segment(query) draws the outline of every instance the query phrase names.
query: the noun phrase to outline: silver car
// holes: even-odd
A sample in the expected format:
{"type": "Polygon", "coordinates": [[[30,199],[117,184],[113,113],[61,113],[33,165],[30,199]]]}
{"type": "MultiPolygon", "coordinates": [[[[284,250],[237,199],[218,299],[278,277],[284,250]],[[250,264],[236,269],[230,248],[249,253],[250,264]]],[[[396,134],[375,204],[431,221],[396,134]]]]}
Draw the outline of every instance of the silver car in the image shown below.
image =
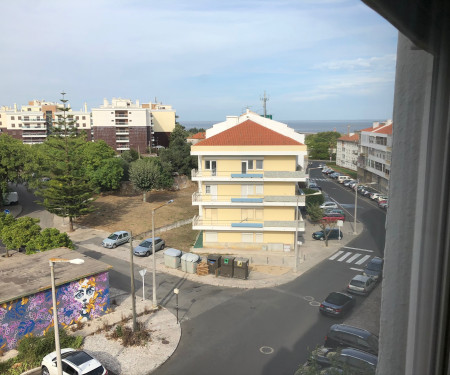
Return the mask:
{"type": "MultiPolygon", "coordinates": [[[[133,251],[134,255],[139,256],[148,256],[152,254],[153,253],[152,244],[153,240],[152,238],[148,238],[143,241],[136,247],[135,247],[133,251]]],[[[163,240],[159,237],[155,237],[155,251],[158,251],[164,249],[165,245],[165,241],[163,240]]]]}
{"type": "Polygon", "coordinates": [[[112,233],[112,234],[102,241],[102,246],[106,248],[115,248],[120,245],[122,244],[130,241],[130,236],[129,232],[125,231],[119,231],[112,233]]]}
{"type": "Polygon", "coordinates": [[[356,275],[350,282],[347,287],[347,292],[363,295],[367,295],[375,286],[376,282],[371,277],[364,275],[356,275]]]}

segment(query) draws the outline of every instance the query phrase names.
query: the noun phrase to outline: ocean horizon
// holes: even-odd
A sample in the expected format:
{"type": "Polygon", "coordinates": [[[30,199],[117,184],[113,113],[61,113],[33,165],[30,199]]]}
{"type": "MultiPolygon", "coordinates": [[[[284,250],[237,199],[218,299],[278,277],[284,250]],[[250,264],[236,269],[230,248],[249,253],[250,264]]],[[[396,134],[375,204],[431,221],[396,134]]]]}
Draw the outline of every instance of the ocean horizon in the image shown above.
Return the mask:
{"type": "MultiPolygon", "coordinates": [[[[364,129],[368,127],[372,126],[373,122],[380,121],[386,121],[386,119],[379,120],[370,120],[364,119],[366,120],[276,120],[283,123],[301,133],[315,133],[329,131],[336,131],[342,134],[346,134],[348,132],[352,132],[364,129]]],[[[197,128],[203,128],[205,130],[222,121],[180,121],[180,124],[184,126],[186,129],[197,128]]]]}

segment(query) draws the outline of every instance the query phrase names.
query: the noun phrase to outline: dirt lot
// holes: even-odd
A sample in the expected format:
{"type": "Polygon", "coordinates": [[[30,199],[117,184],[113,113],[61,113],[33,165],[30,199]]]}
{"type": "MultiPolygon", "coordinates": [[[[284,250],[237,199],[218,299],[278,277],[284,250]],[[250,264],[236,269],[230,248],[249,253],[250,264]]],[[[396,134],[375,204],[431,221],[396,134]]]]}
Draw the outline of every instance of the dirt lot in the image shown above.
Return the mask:
{"type": "MultiPolygon", "coordinates": [[[[128,184],[118,193],[102,195],[94,202],[95,211],[87,216],[77,221],[79,225],[112,232],[119,230],[131,230],[134,236],[151,231],[152,227],[152,209],[172,199],[174,202],[155,211],[155,229],[198,215],[198,206],[192,206],[192,193],[197,190],[197,184],[188,181],[182,184],[183,188],[175,191],[155,191],[147,193],[147,202],[143,202],[143,194],[135,191],[128,184]]],[[[189,250],[199,232],[192,231],[192,226],[190,224],[162,233],[161,237],[165,239],[167,246],[174,247],[184,251],[189,250]]]]}

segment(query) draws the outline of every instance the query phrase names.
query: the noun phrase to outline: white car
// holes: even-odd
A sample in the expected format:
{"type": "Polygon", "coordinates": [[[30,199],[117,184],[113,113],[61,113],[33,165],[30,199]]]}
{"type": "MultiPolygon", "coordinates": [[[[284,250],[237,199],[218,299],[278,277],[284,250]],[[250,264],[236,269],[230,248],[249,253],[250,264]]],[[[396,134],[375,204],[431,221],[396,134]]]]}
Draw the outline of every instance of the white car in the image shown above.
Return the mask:
{"type": "Polygon", "coordinates": [[[320,207],[322,209],[334,208],[338,208],[338,206],[335,202],[327,201],[328,202],[324,202],[320,207]]]}
{"type": "Polygon", "coordinates": [[[364,275],[356,275],[349,283],[347,287],[347,292],[363,295],[367,295],[374,288],[376,283],[375,280],[371,277],[364,275]]]}
{"type": "Polygon", "coordinates": [[[106,248],[115,248],[120,245],[122,244],[130,241],[130,236],[129,232],[125,231],[118,231],[113,233],[107,238],[102,241],[102,246],[106,248]]]}
{"type": "MultiPolygon", "coordinates": [[[[109,373],[100,362],[82,350],[77,350],[70,348],[66,348],[61,350],[62,367],[63,375],[105,375],[109,373]]],[[[56,352],[52,352],[44,357],[41,364],[42,375],[57,375],[58,371],[56,362],[56,352]]]]}

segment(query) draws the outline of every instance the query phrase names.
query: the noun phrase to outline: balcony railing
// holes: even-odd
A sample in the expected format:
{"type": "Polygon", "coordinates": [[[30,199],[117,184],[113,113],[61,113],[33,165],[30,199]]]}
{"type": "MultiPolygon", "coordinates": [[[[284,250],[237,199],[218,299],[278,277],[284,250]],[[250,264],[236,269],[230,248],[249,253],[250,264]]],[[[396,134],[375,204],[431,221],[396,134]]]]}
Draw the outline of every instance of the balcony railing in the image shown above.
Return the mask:
{"type": "Polygon", "coordinates": [[[242,179],[261,179],[265,180],[269,179],[273,180],[280,179],[289,179],[298,180],[303,179],[307,176],[304,171],[263,171],[253,170],[242,173],[242,171],[220,171],[212,169],[206,170],[202,170],[192,169],[191,174],[192,178],[204,178],[225,179],[235,179],[233,180],[242,179]]]}
{"type": "Polygon", "coordinates": [[[200,216],[195,216],[193,220],[193,228],[197,230],[200,229],[225,230],[246,230],[253,229],[259,231],[294,231],[298,228],[299,231],[305,231],[305,222],[302,220],[292,220],[288,221],[276,220],[260,220],[256,219],[236,220],[223,220],[205,219],[200,216]]]}
{"type": "Polygon", "coordinates": [[[192,202],[194,203],[231,205],[230,204],[238,206],[244,204],[246,204],[280,206],[290,203],[289,205],[295,206],[298,203],[302,207],[305,203],[305,196],[300,195],[286,196],[277,196],[251,195],[244,197],[241,195],[221,195],[203,194],[200,192],[194,192],[192,196],[192,202]]]}
{"type": "Polygon", "coordinates": [[[47,133],[35,133],[27,132],[23,132],[22,135],[22,137],[40,137],[45,138],[47,137],[47,133]]]}

